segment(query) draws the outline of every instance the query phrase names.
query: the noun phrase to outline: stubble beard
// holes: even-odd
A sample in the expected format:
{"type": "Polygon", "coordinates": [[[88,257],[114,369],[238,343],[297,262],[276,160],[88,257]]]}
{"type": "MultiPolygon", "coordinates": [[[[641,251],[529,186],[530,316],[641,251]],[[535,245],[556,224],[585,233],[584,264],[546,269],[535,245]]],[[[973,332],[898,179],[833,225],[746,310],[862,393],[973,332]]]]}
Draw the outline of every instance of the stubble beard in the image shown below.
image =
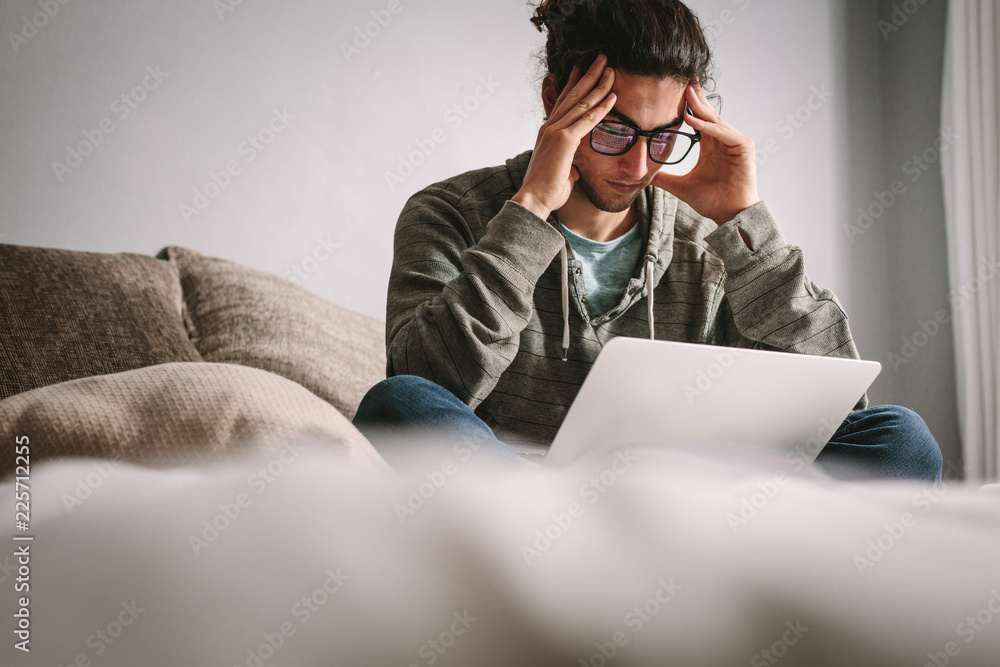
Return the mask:
{"type": "Polygon", "coordinates": [[[595,187],[590,183],[581,175],[575,185],[594,207],[603,212],[618,213],[625,211],[633,204],[635,200],[642,191],[642,189],[637,190],[635,194],[629,195],[613,195],[609,197],[602,197],[595,187]]]}

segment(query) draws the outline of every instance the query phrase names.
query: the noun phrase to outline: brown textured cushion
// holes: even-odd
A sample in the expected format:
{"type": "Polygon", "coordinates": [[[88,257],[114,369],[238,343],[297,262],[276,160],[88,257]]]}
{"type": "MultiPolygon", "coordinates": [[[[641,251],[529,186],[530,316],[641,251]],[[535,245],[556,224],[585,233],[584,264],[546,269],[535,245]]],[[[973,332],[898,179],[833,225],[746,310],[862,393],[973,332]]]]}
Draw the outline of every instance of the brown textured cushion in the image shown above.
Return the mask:
{"type": "MultiPolygon", "coordinates": [[[[162,465],[196,464],[251,447],[276,448],[292,439],[305,437],[328,444],[350,461],[385,467],[384,462],[361,433],[337,410],[296,383],[262,370],[234,365],[196,362],[167,364],[114,374],[86,378],[40,388],[0,401],[0,442],[9,443],[10,451],[27,436],[32,462],[57,457],[94,457],[136,463],[162,465]]],[[[15,463],[13,454],[0,460],[0,477],[12,471],[15,463]]]]}
{"type": "Polygon", "coordinates": [[[234,363],[267,370],[297,382],[338,408],[348,419],[352,419],[363,396],[373,385],[385,378],[384,322],[340,308],[279,277],[226,260],[207,257],[195,251],[179,247],[168,247],[164,252],[180,271],[188,333],[205,361],[234,363]]]}
{"type": "Polygon", "coordinates": [[[181,314],[181,295],[178,269],[167,262],[136,254],[103,254],[0,244],[0,399],[39,387],[82,377],[118,372],[175,361],[198,361],[202,360],[188,337],[181,314]]]}

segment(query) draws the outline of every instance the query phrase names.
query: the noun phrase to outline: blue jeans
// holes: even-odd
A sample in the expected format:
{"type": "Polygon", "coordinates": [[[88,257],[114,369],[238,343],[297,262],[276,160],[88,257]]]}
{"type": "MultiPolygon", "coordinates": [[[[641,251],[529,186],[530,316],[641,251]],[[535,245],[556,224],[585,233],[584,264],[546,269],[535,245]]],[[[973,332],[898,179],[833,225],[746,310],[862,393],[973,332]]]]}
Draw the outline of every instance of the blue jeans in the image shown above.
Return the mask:
{"type": "MultiPolygon", "coordinates": [[[[832,476],[843,479],[908,479],[940,482],[943,462],[939,447],[922,418],[910,409],[884,404],[853,412],[845,420],[816,458],[815,464],[832,476]]],[[[470,439],[493,456],[515,462],[518,458],[510,447],[498,440],[490,427],[449,390],[419,376],[402,375],[389,378],[374,386],[364,397],[353,420],[354,425],[376,446],[389,440],[386,436],[404,433],[413,428],[442,429],[470,439]]],[[[394,453],[379,449],[391,463],[394,453]]]]}

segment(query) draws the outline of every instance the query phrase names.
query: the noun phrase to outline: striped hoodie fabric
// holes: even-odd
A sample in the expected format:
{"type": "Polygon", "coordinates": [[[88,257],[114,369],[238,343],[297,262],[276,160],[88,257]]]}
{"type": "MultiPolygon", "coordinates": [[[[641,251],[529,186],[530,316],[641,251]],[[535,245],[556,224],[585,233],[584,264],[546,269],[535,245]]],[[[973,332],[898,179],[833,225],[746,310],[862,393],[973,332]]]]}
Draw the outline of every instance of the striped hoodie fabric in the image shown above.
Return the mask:
{"type": "MultiPolygon", "coordinates": [[[[468,172],[425,188],[410,198],[397,221],[386,314],[387,375],[416,374],[444,386],[467,404],[508,444],[550,444],[603,344],[617,335],[851,358],[859,358],[844,311],[833,293],[812,283],[805,275],[801,249],[787,243],[765,203],[760,202],[720,227],[658,187],[648,186],[635,201],[644,250],[619,304],[596,319],[589,316],[581,267],[552,215],[547,222],[509,199],[520,189],[531,154],[530,150],[507,161],[505,165],[468,172]],[[741,240],[740,228],[749,237],[751,249],[741,240]]],[[[867,407],[867,396],[862,396],[855,409],[867,407]]]]}

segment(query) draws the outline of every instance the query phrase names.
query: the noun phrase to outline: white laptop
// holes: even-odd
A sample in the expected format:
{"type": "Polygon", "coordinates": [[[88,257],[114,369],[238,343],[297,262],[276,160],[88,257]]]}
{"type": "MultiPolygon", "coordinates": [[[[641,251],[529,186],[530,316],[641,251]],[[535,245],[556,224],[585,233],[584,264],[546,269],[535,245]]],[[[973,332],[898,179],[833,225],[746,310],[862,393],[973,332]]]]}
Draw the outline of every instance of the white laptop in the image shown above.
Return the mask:
{"type": "Polygon", "coordinates": [[[545,457],[545,464],[564,464],[600,448],[659,443],[684,447],[719,446],[755,446],[781,451],[795,451],[811,462],[881,371],[879,362],[624,337],[615,337],[603,347],[545,457]]]}

